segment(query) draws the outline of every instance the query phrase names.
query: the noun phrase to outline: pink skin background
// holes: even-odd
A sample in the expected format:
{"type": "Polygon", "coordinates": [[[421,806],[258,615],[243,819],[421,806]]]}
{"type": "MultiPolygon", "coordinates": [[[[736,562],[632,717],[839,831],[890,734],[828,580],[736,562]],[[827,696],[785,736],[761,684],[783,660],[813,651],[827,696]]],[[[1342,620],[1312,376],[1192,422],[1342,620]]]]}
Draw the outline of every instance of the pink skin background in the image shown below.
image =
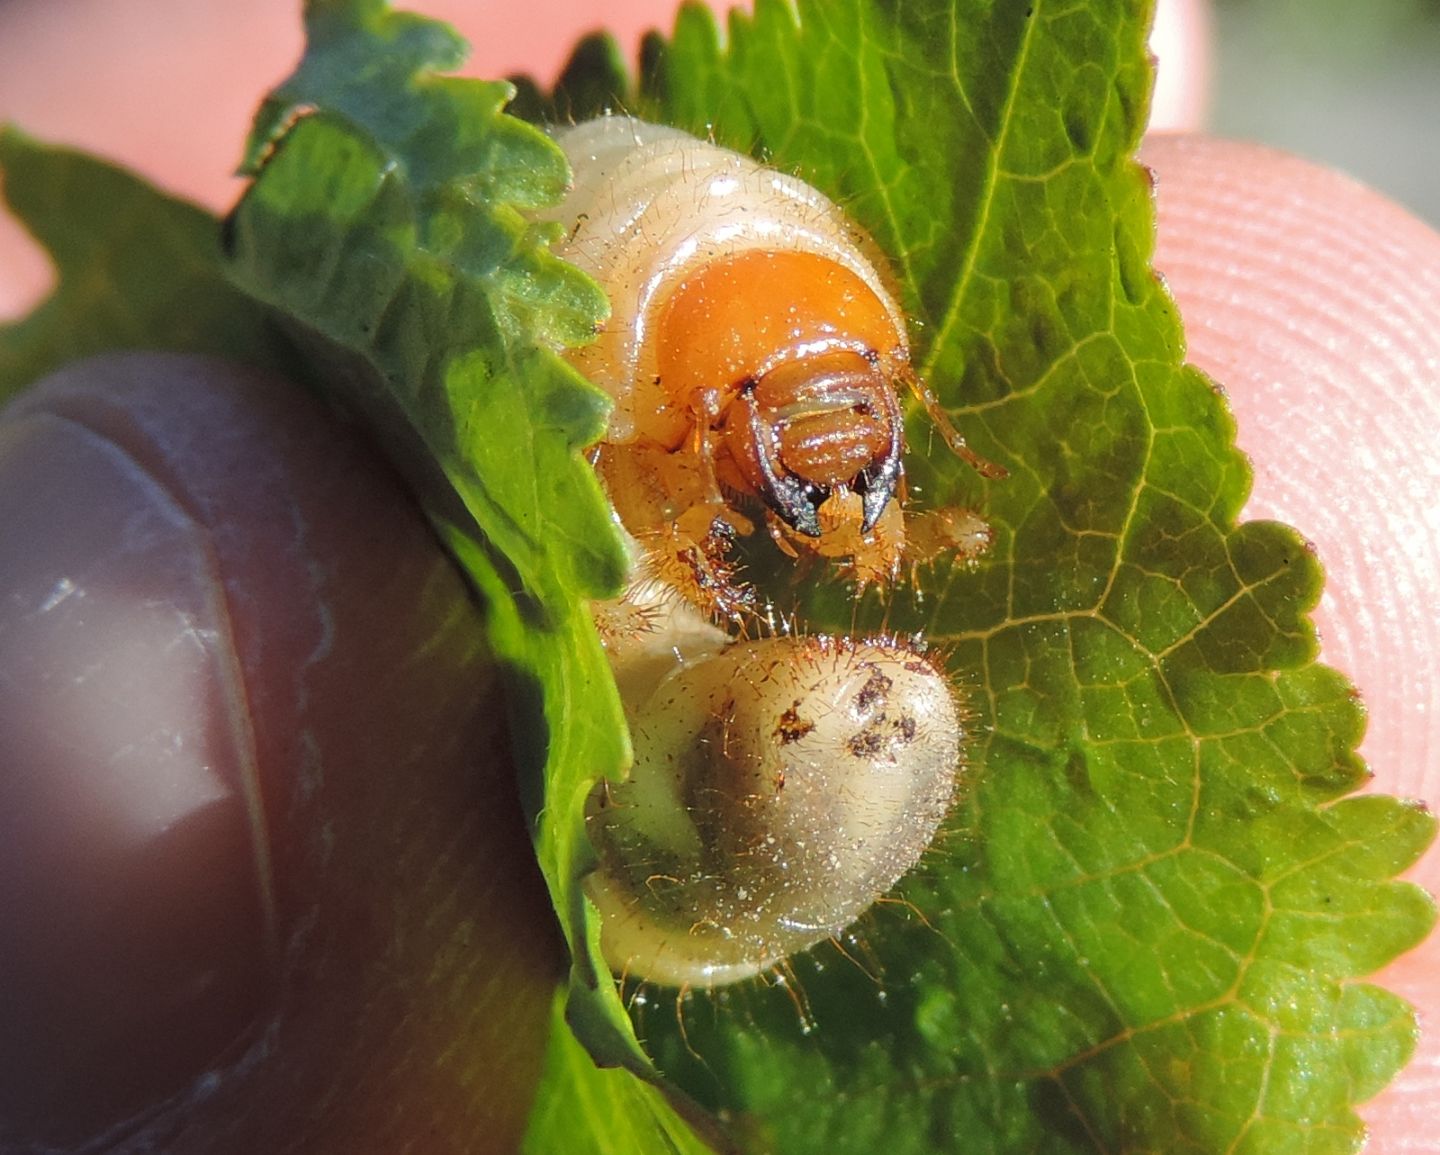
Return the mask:
{"type": "MultiPolygon", "coordinates": [[[[1317,617],[1326,659],[1360,686],[1371,720],[1362,750],[1374,772],[1374,788],[1413,798],[1440,798],[1440,449],[1440,237],[1400,208],[1336,173],[1257,147],[1187,135],[1203,128],[1208,19],[1203,4],[1161,3],[1154,41],[1161,75],[1144,159],[1156,172],[1159,215],[1157,263],[1181,306],[1192,360],[1223,384],[1237,416],[1240,444],[1256,466],[1248,517],[1283,518],[1310,537],[1330,576],[1317,617]]],[[[286,71],[301,47],[296,0],[21,0],[0,6],[0,115],[43,137],[73,143],[124,160],[170,189],[220,209],[238,187],[228,176],[257,96],[286,71]]],[[[604,21],[626,43],[671,18],[670,0],[613,0],[604,10],[557,0],[486,6],[460,0],[417,0],[412,7],[453,21],[473,42],[472,73],[553,75],[576,35],[604,21]]],[[[1433,938],[1378,977],[1420,1007],[1426,1033],[1416,1060],[1389,1090],[1364,1107],[1373,1153],[1440,1152],[1434,1110],[1440,1096],[1440,942],[1433,938]]],[[[44,290],[45,266],[8,222],[0,221],[0,315],[19,313],[44,290]]],[[[1440,856],[1432,852],[1409,875],[1432,890],[1440,886],[1440,856]]]]}

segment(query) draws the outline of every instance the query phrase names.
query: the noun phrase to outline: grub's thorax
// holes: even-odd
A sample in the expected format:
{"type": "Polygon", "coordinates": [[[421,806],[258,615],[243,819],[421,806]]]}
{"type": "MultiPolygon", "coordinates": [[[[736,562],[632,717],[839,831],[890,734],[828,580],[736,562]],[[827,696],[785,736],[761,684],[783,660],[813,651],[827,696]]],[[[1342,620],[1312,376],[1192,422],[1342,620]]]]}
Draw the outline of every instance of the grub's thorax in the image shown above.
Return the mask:
{"type": "Polygon", "coordinates": [[[716,259],[685,278],[659,309],[656,326],[658,383],[674,400],[694,414],[694,437],[702,453],[712,454],[719,479],[735,493],[755,496],[792,529],[811,538],[822,535],[818,510],[837,490],[861,495],[864,531],[871,529],[896,493],[902,470],[902,423],[895,382],[908,372],[908,350],[889,308],[861,278],[843,265],[807,251],[748,250],[716,259]]]}

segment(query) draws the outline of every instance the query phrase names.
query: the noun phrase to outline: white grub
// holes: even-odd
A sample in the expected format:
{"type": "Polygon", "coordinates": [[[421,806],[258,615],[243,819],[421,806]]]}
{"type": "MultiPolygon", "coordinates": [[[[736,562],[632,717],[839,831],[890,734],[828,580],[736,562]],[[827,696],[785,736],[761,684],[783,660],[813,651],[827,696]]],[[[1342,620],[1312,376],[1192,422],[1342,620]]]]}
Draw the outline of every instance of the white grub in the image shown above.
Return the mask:
{"type": "Polygon", "coordinates": [[[841,935],[920,860],[950,807],[963,755],[965,713],[945,671],[917,645],[887,636],[857,640],[799,634],[735,641],[713,622],[756,624],[753,592],[736,577],[729,550],[763,521],[779,549],[802,562],[813,556],[839,561],[863,585],[893,582],[904,560],[977,556],[989,543],[988,527],[964,510],[921,515],[912,546],[904,513],[903,432],[897,389],[913,390],[953,449],[990,477],[1000,473],[968,452],[934,397],[910,370],[907,326],[874,245],[823,195],[798,179],[672,129],[612,116],[558,134],[575,172],[574,190],[552,216],[566,228],[557,252],[596,278],[610,297],[614,314],[594,343],[567,356],[616,400],[596,466],[638,560],[626,595],[593,608],[626,711],[636,756],[628,780],[597,787],[586,814],[600,864],[585,886],[601,915],[603,954],[616,974],[657,985],[709,988],[767,973],[783,976],[789,956],[841,935]]]}

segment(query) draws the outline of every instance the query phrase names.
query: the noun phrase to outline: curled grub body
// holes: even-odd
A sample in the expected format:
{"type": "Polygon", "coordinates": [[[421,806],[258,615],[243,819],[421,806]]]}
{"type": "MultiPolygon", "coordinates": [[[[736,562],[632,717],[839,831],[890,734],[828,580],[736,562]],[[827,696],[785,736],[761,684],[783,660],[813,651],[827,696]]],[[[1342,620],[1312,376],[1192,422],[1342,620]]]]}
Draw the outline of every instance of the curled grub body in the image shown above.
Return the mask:
{"type": "Polygon", "coordinates": [[[602,950],[615,973],[664,985],[710,987],[764,974],[794,954],[840,934],[920,860],[950,807],[962,761],[965,711],[944,670],[916,644],[886,636],[857,639],[791,634],[734,640],[714,622],[742,618],[750,592],[736,578],[729,550],[757,512],[784,553],[840,560],[864,583],[890,583],[915,549],[969,559],[989,543],[985,523],[963,511],[942,509],[905,520],[901,392],[913,390],[953,449],[991,477],[999,472],[970,453],[910,364],[907,325],[873,244],[827,198],[800,180],[671,129],[614,116],[580,125],[558,135],[575,171],[575,188],[556,214],[566,229],[557,251],[600,281],[614,314],[594,343],[568,356],[616,402],[596,466],[633,545],[637,565],[625,597],[594,610],[627,712],[636,757],[628,780],[596,789],[586,815],[600,863],[585,885],[602,918],[602,950]]]}
{"type": "Polygon", "coordinates": [[[710,987],[762,974],[794,954],[840,934],[898,881],[926,851],[951,805],[962,755],[965,713],[943,669],[912,643],[888,637],[863,639],[787,636],[731,643],[686,603],[672,598],[645,634],[612,643],[612,657],[625,698],[636,753],[629,779],[596,790],[587,815],[601,864],[586,886],[601,915],[603,953],[617,973],[665,985],[710,987]]]}

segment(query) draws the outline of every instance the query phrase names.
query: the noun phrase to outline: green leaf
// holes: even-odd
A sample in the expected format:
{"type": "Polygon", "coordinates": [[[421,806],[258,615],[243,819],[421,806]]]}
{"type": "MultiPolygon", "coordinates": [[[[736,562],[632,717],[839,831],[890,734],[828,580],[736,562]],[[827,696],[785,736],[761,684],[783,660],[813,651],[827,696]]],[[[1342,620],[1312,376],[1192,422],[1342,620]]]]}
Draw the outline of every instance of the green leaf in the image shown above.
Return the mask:
{"type": "Polygon", "coordinates": [[[84,154],[39,143],[13,128],[0,126],[0,165],[6,203],[53,259],[59,276],[56,290],[26,318],[0,327],[0,401],[68,361],[111,350],[139,348],[214,354],[282,370],[292,367],[285,348],[260,306],[228,284],[222,273],[216,219],[198,207],[164,195],[131,174],[84,154]]]}
{"type": "MultiPolygon", "coordinates": [[[[1432,840],[1435,822],[1419,808],[1384,797],[1343,798],[1365,778],[1355,751],[1364,720],[1349,685],[1319,664],[1308,614],[1319,595],[1321,571],[1300,537],[1286,526],[1236,521],[1251,480],[1218,391],[1182,361],[1183,339],[1173,305],[1149,270],[1154,224],[1148,179],[1132,158],[1148,109],[1147,4],[1107,0],[1082,5],[758,0],[754,18],[732,14],[724,44],[708,11],[684,9],[672,40],[647,42],[643,86],[624,105],[796,170],[845,205],[890,255],[914,324],[922,369],[976,449],[1010,469],[1007,480],[986,483],[952,458],[918,414],[910,423],[909,475],[926,502],[981,507],[997,534],[992,554],[974,570],[937,570],[861,620],[921,632],[941,648],[974,713],[964,796],[946,836],[890,903],[879,906],[849,941],[794,961],[795,982],[640,1000],[639,1031],[667,1077],[733,1121],[754,1148],[790,1152],[1354,1151],[1362,1134],[1352,1106],[1384,1085],[1411,1053],[1414,1013],[1389,993],[1356,981],[1425,936],[1435,916],[1427,896],[1393,880],[1432,840]]],[[[787,591],[810,627],[850,628],[856,611],[839,583],[787,591]]],[[[613,78],[572,76],[551,107],[586,103],[613,78]]],[[[783,565],[766,594],[787,597],[783,565]]]]}
{"type": "Polygon", "coordinates": [[[560,359],[559,349],[591,337],[608,308],[597,286],[546,251],[554,228],[535,225],[526,214],[558,200],[570,176],[562,154],[542,132],[502,112],[512,86],[443,76],[463,57],[463,45],[449,28],[366,0],[316,1],[307,8],[308,48],[296,72],[271,95],[257,117],[245,164],[257,177],[226,226],[234,282],[290,319],[313,362],[341,402],[360,412],[402,466],[486,605],[491,646],[509,667],[516,756],[541,864],[574,955],[569,1014],[604,1061],[650,1070],[596,949],[576,879],[590,867],[583,821],[584,799],[598,774],[618,774],[628,751],[616,691],[586,609],[588,599],[616,594],[628,562],[598,484],[580,451],[602,434],[609,400],[560,359]]]}
{"type": "Polygon", "coordinates": [[[600,32],[585,37],[578,43],[557,82],[553,92],[545,93],[529,77],[521,76],[511,78],[517,87],[517,96],[508,109],[512,114],[536,123],[563,124],[577,123],[603,115],[625,111],[632,83],[618,44],[608,33],[600,32]]]}
{"type": "Polygon", "coordinates": [[[600,1069],[565,1023],[563,1000],[557,1003],[541,1086],[524,1145],[526,1155],[642,1155],[650,1151],[670,1155],[707,1155],[725,1143],[713,1124],[695,1106],[686,1104],[680,1114],[657,1086],[636,1078],[628,1069],[600,1069]],[[712,1142],[702,1141],[695,1132],[707,1135],[712,1142]]]}

